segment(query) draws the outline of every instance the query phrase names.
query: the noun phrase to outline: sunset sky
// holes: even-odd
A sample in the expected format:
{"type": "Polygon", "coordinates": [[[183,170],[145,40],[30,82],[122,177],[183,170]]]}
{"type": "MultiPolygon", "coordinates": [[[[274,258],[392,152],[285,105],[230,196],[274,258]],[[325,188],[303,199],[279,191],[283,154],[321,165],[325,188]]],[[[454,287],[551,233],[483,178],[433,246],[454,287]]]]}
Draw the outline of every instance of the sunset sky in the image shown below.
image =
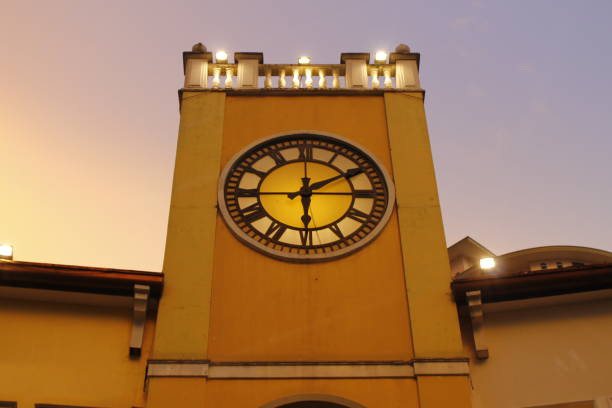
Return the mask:
{"type": "Polygon", "coordinates": [[[200,40],[211,50],[264,52],[265,63],[294,63],[301,54],[310,55],[315,63],[338,63],[340,52],[372,52],[405,43],[421,55],[421,83],[427,92],[426,107],[448,244],[470,235],[497,254],[534,246],[564,244],[612,250],[612,1],[352,1],[336,0],[299,2],[261,1],[0,1],[0,242],[15,245],[15,260],[161,271],[179,118],[177,92],[183,81],[181,53],[200,40]]]}

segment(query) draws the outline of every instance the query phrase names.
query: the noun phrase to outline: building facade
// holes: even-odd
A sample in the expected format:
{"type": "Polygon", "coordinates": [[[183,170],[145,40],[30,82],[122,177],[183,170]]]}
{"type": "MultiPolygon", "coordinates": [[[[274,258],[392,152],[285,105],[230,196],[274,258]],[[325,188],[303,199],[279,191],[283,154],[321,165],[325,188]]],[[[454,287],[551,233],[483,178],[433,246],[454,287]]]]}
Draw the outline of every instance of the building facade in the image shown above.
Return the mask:
{"type": "Polygon", "coordinates": [[[609,368],[612,363],[612,351],[609,346],[609,340],[612,335],[612,253],[591,248],[568,246],[555,246],[532,248],[497,256],[475,241],[468,237],[449,247],[449,253],[454,274],[452,288],[457,301],[465,347],[470,359],[474,407],[589,408],[608,408],[612,406],[612,383],[609,368]],[[495,267],[480,268],[479,258],[495,258],[495,267]]]}
{"type": "Polygon", "coordinates": [[[182,407],[257,407],[306,406],[363,407],[469,407],[469,385],[455,310],[449,291],[448,262],[418,73],[419,56],[402,46],[386,60],[372,63],[368,53],[342,53],[339,64],[316,65],[302,59],[300,64],[263,64],[263,53],[237,53],[232,65],[199,48],[184,54],[186,84],[180,93],[181,119],[164,270],[166,287],[160,304],[152,355],[147,369],[148,407],[168,407],[180,395],[182,407]],[[274,191],[290,193],[269,198],[274,191]],[[347,195],[352,203],[338,201],[347,195]]]}
{"type": "Polygon", "coordinates": [[[450,291],[450,271],[419,78],[419,55],[400,45],[390,56],[378,54],[373,62],[368,53],[342,53],[339,64],[314,64],[304,58],[297,64],[264,64],[262,53],[236,52],[232,63],[220,52],[215,58],[200,44],[184,54],[185,86],[179,91],[180,125],[161,291],[161,276],[132,271],[97,271],[82,267],[79,277],[66,273],[64,286],[55,287],[54,273],[66,267],[49,266],[41,281],[20,279],[16,267],[34,271],[39,267],[6,260],[0,264],[12,278],[3,281],[17,291],[33,291],[33,302],[44,292],[77,294],[79,302],[66,295],[52,308],[21,299],[19,314],[12,305],[5,312],[18,338],[3,337],[3,354],[13,356],[13,365],[0,372],[0,398],[7,406],[152,407],[257,407],[261,408],[338,407],[470,407],[469,361],[464,355],[457,315],[450,291]]]}

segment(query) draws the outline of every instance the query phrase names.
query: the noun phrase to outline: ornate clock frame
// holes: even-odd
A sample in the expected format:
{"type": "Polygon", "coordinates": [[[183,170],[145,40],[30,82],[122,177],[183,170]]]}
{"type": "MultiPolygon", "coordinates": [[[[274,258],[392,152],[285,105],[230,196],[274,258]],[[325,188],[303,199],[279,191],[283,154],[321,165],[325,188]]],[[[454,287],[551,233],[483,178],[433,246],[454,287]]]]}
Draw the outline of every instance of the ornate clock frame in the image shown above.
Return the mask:
{"type": "Polygon", "coordinates": [[[391,216],[395,203],[395,192],[394,185],[390,176],[379,160],[365,148],[346,138],[326,132],[309,130],[297,130],[279,133],[255,141],[236,153],[227,163],[220,175],[218,186],[218,207],[225,222],[234,236],[251,248],[263,254],[280,260],[304,263],[320,262],[334,260],[348,255],[363,248],[374,240],[382,231],[391,216]],[[254,236],[249,234],[244,228],[237,224],[226,202],[226,183],[233,169],[238,165],[239,161],[258,148],[284,137],[307,137],[310,134],[313,138],[326,139],[333,143],[344,145],[366,158],[382,177],[386,190],[386,205],[376,224],[362,237],[344,247],[327,252],[316,252],[308,253],[308,249],[302,249],[305,253],[282,251],[271,247],[258,241],[254,236]]]}

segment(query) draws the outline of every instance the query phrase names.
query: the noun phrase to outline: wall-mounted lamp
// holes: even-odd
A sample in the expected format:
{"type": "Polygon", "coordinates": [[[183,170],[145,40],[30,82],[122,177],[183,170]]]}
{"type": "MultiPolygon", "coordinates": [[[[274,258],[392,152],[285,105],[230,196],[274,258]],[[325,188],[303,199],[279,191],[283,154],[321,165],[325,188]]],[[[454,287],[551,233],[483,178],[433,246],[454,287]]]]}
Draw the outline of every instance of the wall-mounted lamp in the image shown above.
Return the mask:
{"type": "Polygon", "coordinates": [[[484,270],[486,270],[494,268],[496,264],[494,258],[484,258],[480,259],[480,268],[484,270]]]}
{"type": "Polygon", "coordinates": [[[311,63],[311,61],[310,57],[306,56],[301,56],[298,60],[298,64],[303,65],[307,65],[311,63]]]}
{"type": "Polygon", "coordinates": [[[387,52],[380,50],[381,51],[377,51],[375,55],[375,62],[379,64],[382,64],[387,62],[387,58],[388,56],[387,52]]]}
{"type": "Polygon", "coordinates": [[[228,61],[228,55],[225,51],[221,50],[218,50],[215,55],[216,63],[227,63],[228,61]]]}
{"type": "Polygon", "coordinates": [[[12,260],[13,258],[13,247],[10,245],[5,244],[1,244],[0,247],[0,259],[12,260]]]}

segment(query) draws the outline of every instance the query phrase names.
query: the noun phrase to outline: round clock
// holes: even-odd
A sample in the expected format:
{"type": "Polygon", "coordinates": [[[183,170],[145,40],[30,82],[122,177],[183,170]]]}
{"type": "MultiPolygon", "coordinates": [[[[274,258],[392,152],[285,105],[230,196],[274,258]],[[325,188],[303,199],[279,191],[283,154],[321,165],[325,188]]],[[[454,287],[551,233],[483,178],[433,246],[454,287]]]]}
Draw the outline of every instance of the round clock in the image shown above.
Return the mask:
{"type": "Polygon", "coordinates": [[[362,248],[376,237],[389,219],[394,204],[394,191],[392,182],[383,167],[364,149],[340,137],[317,133],[301,133],[278,136],[256,142],[234,156],[221,173],[218,196],[219,208],[225,221],[237,238],[258,251],[279,259],[301,262],[325,261],[343,256],[362,248]]]}

